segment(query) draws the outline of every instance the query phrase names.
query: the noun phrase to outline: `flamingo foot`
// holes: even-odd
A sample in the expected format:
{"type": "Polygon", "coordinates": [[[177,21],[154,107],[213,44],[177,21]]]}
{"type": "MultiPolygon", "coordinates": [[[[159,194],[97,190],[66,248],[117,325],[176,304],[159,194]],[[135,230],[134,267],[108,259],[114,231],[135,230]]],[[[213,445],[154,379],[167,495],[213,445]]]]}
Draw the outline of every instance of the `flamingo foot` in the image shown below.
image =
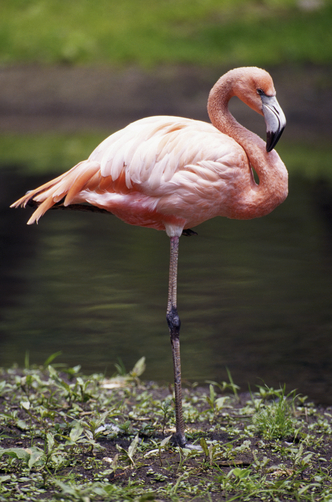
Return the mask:
{"type": "Polygon", "coordinates": [[[173,446],[178,446],[182,448],[187,447],[187,443],[188,444],[184,434],[180,432],[177,432],[173,434],[170,441],[171,442],[173,446]]]}
{"type": "Polygon", "coordinates": [[[191,229],[185,229],[182,231],[182,235],[185,236],[192,236],[197,235],[199,234],[191,229]]]}

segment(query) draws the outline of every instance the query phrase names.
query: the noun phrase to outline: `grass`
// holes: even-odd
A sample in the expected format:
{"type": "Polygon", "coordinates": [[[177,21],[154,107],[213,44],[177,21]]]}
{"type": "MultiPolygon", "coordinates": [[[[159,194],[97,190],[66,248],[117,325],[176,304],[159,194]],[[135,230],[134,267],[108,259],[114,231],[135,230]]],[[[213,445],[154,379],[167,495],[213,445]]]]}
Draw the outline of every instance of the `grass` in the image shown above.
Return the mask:
{"type": "Polygon", "coordinates": [[[294,391],[287,395],[285,393],[285,388],[276,391],[272,388],[267,394],[265,388],[261,388],[261,395],[268,396],[274,398],[268,405],[264,404],[264,400],[258,400],[256,404],[257,410],[255,414],[253,415],[252,420],[257,432],[262,435],[265,439],[269,440],[290,438],[294,438],[299,430],[296,430],[294,421],[292,417],[295,415],[295,408],[296,396],[294,391]]]}
{"type": "Polygon", "coordinates": [[[329,0],[308,2],[293,0],[178,0],[163,0],[157,3],[150,0],[100,0],[96,2],[89,0],[61,2],[57,0],[2,0],[0,23],[0,64],[30,63],[53,64],[65,63],[76,64],[101,64],[122,65],[135,64],[145,67],[168,63],[177,64],[221,65],[226,64],[267,65],[291,62],[305,62],[330,63],[332,55],[332,34],[331,30],[332,6],[329,0]]]}
{"type": "Polygon", "coordinates": [[[184,407],[189,441],[201,445],[201,451],[171,447],[169,439],[174,427],[173,399],[168,388],[139,380],[145,368],[144,359],[139,360],[130,373],[125,373],[122,366],[117,366],[120,373],[107,380],[101,375],[83,376],[79,367],[65,368],[55,364],[50,357],[43,367],[14,368],[2,370],[0,384],[0,500],[62,501],[186,501],[256,500],[275,501],[313,500],[326,502],[332,500],[331,466],[332,416],[330,409],[317,409],[303,397],[261,385],[255,392],[240,395],[234,382],[210,383],[209,388],[190,387],[184,391],[184,407]],[[223,393],[231,388],[232,394],[223,393]]]}

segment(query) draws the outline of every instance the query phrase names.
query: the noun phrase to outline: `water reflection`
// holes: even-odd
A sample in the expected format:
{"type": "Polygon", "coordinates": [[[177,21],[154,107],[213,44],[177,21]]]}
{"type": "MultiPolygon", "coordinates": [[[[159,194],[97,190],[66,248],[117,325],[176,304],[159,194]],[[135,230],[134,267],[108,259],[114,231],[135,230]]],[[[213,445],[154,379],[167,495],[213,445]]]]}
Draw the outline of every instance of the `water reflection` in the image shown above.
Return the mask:
{"type": "MultiPolygon", "coordinates": [[[[272,386],[283,383],[323,403],[332,403],[331,384],[332,377],[331,240],[332,235],[330,193],[326,184],[312,183],[300,178],[290,178],[290,198],[267,218],[243,222],[217,218],[198,227],[199,237],[182,237],[180,247],[179,280],[179,310],[182,321],[182,350],[184,378],[193,381],[227,380],[225,366],[229,368],[236,383],[246,390],[248,381],[252,386],[263,381],[272,386]]],[[[143,355],[147,358],[146,379],[172,381],[172,363],[165,316],[167,289],[169,249],[168,239],[164,233],[129,226],[111,216],[81,213],[49,212],[36,227],[25,226],[30,210],[10,210],[6,207],[27,189],[41,183],[41,179],[24,179],[13,168],[1,170],[1,306],[0,365],[23,364],[25,352],[29,350],[32,363],[43,363],[50,354],[60,350],[64,353],[58,360],[72,365],[81,364],[84,372],[114,372],[113,363],[120,357],[128,369],[143,355]]]]}

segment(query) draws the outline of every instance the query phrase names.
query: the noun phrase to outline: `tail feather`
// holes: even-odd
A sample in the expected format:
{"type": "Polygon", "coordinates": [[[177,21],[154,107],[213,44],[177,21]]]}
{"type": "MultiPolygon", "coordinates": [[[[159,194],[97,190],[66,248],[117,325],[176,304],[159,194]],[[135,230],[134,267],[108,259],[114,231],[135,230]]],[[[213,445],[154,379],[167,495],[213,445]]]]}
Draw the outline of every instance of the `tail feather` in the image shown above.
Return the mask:
{"type": "Polygon", "coordinates": [[[29,192],[10,206],[16,208],[20,206],[24,208],[31,199],[38,204],[38,207],[29,219],[28,224],[37,223],[41,216],[54,205],[65,197],[64,205],[68,206],[75,198],[88,182],[100,168],[99,162],[91,161],[83,161],[75,166],[67,172],[37,188],[29,192]]]}
{"type": "Polygon", "coordinates": [[[26,224],[30,225],[34,223],[38,223],[40,217],[44,215],[46,211],[50,209],[54,204],[54,202],[51,197],[48,197],[44,202],[40,204],[36,210],[34,212],[26,224]]]}
{"type": "Polygon", "coordinates": [[[74,199],[77,194],[83,189],[86,184],[96,173],[100,169],[100,164],[97,162],[89,161],[82,171],[77,176],[67,192],[67,194],[64,202],[64,206],[68,206],[74,199]]]}
{"type": "Polygon", "coordinates": [[[29,200],[33,199],[39,202],[45,199],[47,189],[50,189],[50,193],[53,187],[57,185],[61,180],[73,170],[77,166],[74,166],[71,170],[61,175],[33,190],[28,191],[25,195],[13,203],[10,207],[15,208],[21,207],[25,208],[29,200]],[[40,193],[40,198],[39,196],[40,193]]]}

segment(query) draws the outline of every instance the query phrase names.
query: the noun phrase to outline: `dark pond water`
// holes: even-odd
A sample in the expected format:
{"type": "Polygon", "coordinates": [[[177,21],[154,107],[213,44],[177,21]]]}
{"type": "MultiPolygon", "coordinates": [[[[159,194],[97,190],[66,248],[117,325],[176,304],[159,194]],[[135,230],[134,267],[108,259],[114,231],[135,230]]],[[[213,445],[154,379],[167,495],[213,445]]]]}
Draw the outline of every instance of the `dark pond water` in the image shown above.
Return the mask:
{"type": "MultiPolygon", "coordinates": [[[[290,179],[290,195],[286,202],[266,218],[250,221],[235,221],[219,218],[197,227],[198,237],[182,237],[180,245],[178,306],[182,322],[182,357],[184,378],[190,381],[227,380],[226,366],[230,369],[234,381],[244,390],[264,382],[269,385],[287,384],[288,391],[294,388],[319,402],[332,404],[332,297],[331,290],[332,268],[332,222],[331,195],[327,182],[311,182],[296,177],[290,179]]],[[[128,371],[141,356],[146,356],[147,368],[144,378],[172,382],[172,360],[165,315],[167,291],[169,245],[167,236],[163,232],[132,227],[108,215],[53,211],[41,219],[40,224],[28,228],[25,224],[32,210],[8,210],[8,204],[44,180],[23,177],[13,168],[2,168],[1,173],[1,240],[0,365],[7,367],[16,362],[23,366],[25,354],[29,350],[30,363],[42,363],[54,352],[63,351],[56,361],[73,365],[81,364],[84,372],[114,372],[114,363],[121,357],[128,371]]]]}

